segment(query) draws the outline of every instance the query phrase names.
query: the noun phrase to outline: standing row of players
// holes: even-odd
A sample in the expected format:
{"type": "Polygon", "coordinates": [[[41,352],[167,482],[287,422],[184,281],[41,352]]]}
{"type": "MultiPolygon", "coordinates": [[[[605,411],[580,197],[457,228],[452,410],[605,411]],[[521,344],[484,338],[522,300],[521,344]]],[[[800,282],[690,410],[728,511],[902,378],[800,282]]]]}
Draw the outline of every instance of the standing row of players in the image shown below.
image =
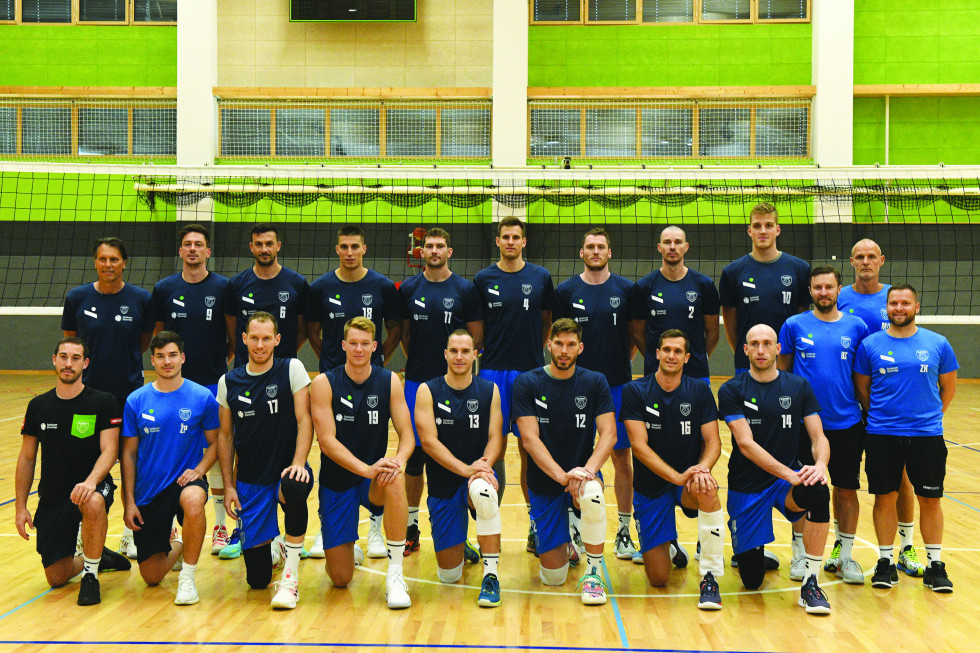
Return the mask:
{"type": "MultiPolygon", "coordinates": [[[[476,276],[477,287],[486,290],[483,298],[488,299],[485,324],[479,321],[481,305],[473,306],[472,290],[466,287],[467,282],[449,273],[447,262],[452,253],[448,235],[440,230],[429,231],[424,246],[426,268],[424,274],[412,279],[417,283],[406,282],[409,292],[403,287],[403,304],[412,307],[412,316],[404,318],[401,338],[407,346],[409,361],[406,377],[409,385],[412,381],[410,373],[414,357],[418,368],[433,361],[433,352],[427,352],[425,359],[412,353],[424,352],[423,345],[433,345],[436,337],[445,338],[445,331],[434,337],[435,327],[441,320],[447,329],[465,325],[473,336],[474,347],[478,348],[484,329],[487,333],[481,375],[490,375],[503,388],[509,385],[522,369],[514,369],[520,356],[513,356],[515,352],[530,352],[529,358],[535,354],[535,348],[526,345],[534,342],[535,326],[547,325],[550,321],[544,308],[538,311],[538,307],[548,305],[548,295],[551,283],[546,271],[523,261],[521,253],[524,243],[523,225],[504,221],[500,225],[498,241],[501,249],[501,262],[476,276]],[[528,283],[524,283],[519,273],[526,269],[529,273],[528,283]],[[446,296],[445,290],[455,290],[457,296],[446,296]],[[495,307],[502,309],[516,303],[507,310],[494,312],[495,307]],[[429,318],[436,324],[419,324],[429,318]],[[503,346],[491,346],[492,342],[503,343],[503,346]],[[455,281],[441,287],[444,281],[455,281]],[[453,309],[459,307],[459,317],[453,309]],[[493,352],[500,352],[494,359],[493,352]]],[[[721,299],[727,318],[732,310],[731,319],[726,320],[726,330],[730,342],[744,342],[742,334],[756,320],[764,315],[750,310],[758,307],[771,312],[774,308],[795,312],[801,303],[798,279],[802,274],[809,278],[809,271],[802,262],[778,251],[775,247],[775,238],[779,230],[775,208],[763,205],[753,211],[749,232],[753,239],[753,253],[728,266],[723,274],[721,299]],[[776,267],[758,267],[778,263],[776,267]],[[739,304],[739,296],[745,307],[739,304]],[[779,274],[785,270],[789,274],[779,274]]],[[[659,246],[665,263],[661,269],[639,283],[673,282],[663,288],[668,291],[646,292],[642,289],[638,299],[647,300],[651,319],[640,322],[640,334],[646,328],[648,338],[659,316],[687,317],[688,322],[682,323],[694,344],[689,348],[695,359],[703,352],[704,371],[689,368],[688,373],[703,378],[707,376],[706,365],[707,356],[717,339],[718,330],[717,308],[711,313],[711,295],[717,296],[710,281],[684,266],[683,261],[687,246],[681,229],[671,228],[664,231],[659,246]],[[678,291],[678,282],[686,281],[695,283],[695,291],[680,289],[689,305],[680,307],[680,311],[674,310],[676,302],[669,291],[678,291]],[[704,342],[704,348],[698,346],[698,339],[704,342]],[[700,306],[706,298],[706,309],[700,306]],[[704,325],[702,330],[698,321],[704,325]]],[[[609,273],[607,264],[610,256],[609,239],[601,230],[592,230],[586,237],[580,254],[587,265],[583,274],[559,286],[558,297],[565,289],[567,312],[586,326],[584,341],[593,345],[612,342],[623,345],[623,355],[604,353],[593,367],[602,370],[611,360],[616,368],[622,366],[628,379],[630,345],[628,335],[623,335],[631,311],[620,312],[612,311],[610,315],[598,315],[608,301],[608,309],[618,309],[630,300],[629,290],[617,295],[597,298],[596,309],[590,307],[593,303],[588,291],[609,290],[609,280],[630,284],[609,273]],[[618,339],[608,337],[610,331],[604,321],[609,321],[622,336],[618,339]],[[588,330],[589,326],[596,328],[601,337],[591,340],[588,330]]],[[[346,234],[342,231],[338,244],[338,252],[341,256],[341,266],[335,274],[327,275],[314,285],[314,292],[320,281],[338,282],[343,280],[345,269],[351,277],[364,279],[375,274],[364,269],[359,263],[365,249],[362,235],[355,232],[346,234]]],[[[272,230],[253,233],[251,246],[256,259],[256,265],[251,272],[252,277],[261,278],[260,272],[270,267],[274,271],[273,278],[277,278],[282,270],[278,269],[275,254],[280,245],[272,230]],[[263,240],[263,235],[272,237],[263,240]]],[[[190,250],[206,250],[206,230],[182,233],[181,255],[185,263],[185,274],[181,276],[186,280],[189,259],[199,261],[198,268],[204,270],[203,278],[210,278],[204,265],[206,257],[199,254],[196,258],[190,250]],[[204,242],[195,248],[187,243],[187,234],[197,234],[204,237],[204,242]]],[[[622,510],[623,504],[628,501],[632,483],[620,484],[621,465],[617,465],[617,499],[620,506],[620,527],[617,539],[617,553],[627,546],[632,548],[628,533],[629,513],[622,510]],[[625,484],[625,491],[620,491],[625,484]]],[[[418,482],[418,494],[421,495],[421,480],[422,448],[417,450],[407,465],[409,476],[409,501],[411,505],[413,492],[412,483],[418,482]]],[[[389,335],[380,349],[391,353],[399,340],[391,335],[399,326],[393,318],[388,321],[389,335]]],[[[365,315],[372,317],[374,297],[363,293],[355,294],[365,315]]],[[[185,295],[172,299],[175,307],[171,317],[177,319],[180,313],[177,307],[184,308],[185,295]]],[[[246,304],[255,304],[258,293],[242,293],[239,298],[246,304]]],[[[332,305],[343,308],[342,296],[336,292],[333,297],[325,295],[332,305]]],[[[220,299],[221,293],[204,298],[204,306],[210,301],[212,307],[220,299]]],[[[276,292],[280,302],[290,299],[289,290],[276,292]]],[[[331,320],[346,318],[339,310],[331,310],[330,315],[331,320]]],[[[323,337],[318,344],[311,338],[315,350],[319,344],[323,359],[322,343],[327,331],[323,323],[323,337]]],[[[417,524],[412,524],[415,529],[415,547],[410,541],[405,551],[417,548],[417,524]]],[[[638,338],[640,349],[656,350],[647,346],[646,338],[638,338]]],[[[279,316],[288,318],[288,307],[279,306],[279,316]]],[[[510,391],[501,393],[502,403],[506,404],[511,395],[510,391]]],[[[855,247],[856,259],[860,262],[862,242],[855,247]]],[[[586,347],[585,352],[591,351],[594,357],[601,347],[586,347]]],[[[529,546],[537,543],[537,537],[533,532],[529,538],[529,546]]],[[[406,395],[410,402],[416,397],[412,387],[406,395]]],[[[297,314],[297,334],[302,332],[301,319],[297,314]]],[[[319,324],[313,322],[311,333],[320,332],[319,324]]],[[[435,360],[439,360],[440,345],[435,345],[435,360]]],[[[569,557],[577,555],[575,549],[567,547],[569,557]]],[[[508,423],[509,411],[504,408],[504,424],[508,423]]],[[[606,372],[607,380],[616,388],[610,373],[606,372]]],[[[670,555],[676,560],[681,552],[675,550],[670,555]]],[[[536,349],[537,357],[541,358],[540,340],[536,349]]],[[[629,465],[629,450],[625,452],[626,465],[629,465]]],[[[125,317],[125,311],[120,311],[116,318],[125,317]]],[[[743,348],[739,347],[736,351],[744,357],[743,348]]],[[[639,313],[645,317],[647,308],[639,313]]],[[[531,498],[531,512],[535,512],[531,498]]],[[[535,367],[544,361],[535,361],[535,367]]],[[[207,319],[213,317],[208,310],[207,319]]],[[[245,307],[243,316],[249,312],[245,307]]],[[[416,507],[414,518],[418,519],[416,507]]],[[[94,305],[91,312],[97,313],[94,305]]],[[[410,520],[413,511],[410,506],[410,520]]],[[[877,278],[877,267],[874,271],[877,278]]]]}

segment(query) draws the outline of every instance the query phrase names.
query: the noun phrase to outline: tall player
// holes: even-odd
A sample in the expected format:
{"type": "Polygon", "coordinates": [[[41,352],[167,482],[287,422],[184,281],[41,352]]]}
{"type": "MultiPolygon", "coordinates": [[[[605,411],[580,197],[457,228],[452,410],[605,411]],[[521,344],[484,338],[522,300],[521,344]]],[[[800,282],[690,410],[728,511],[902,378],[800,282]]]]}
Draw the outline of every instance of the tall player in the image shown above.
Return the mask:
{"type": "Polygon", "coordinates": [[[651,586],[666,586],[670,569],[669,545],[677,539],[674,507],[679,506],[687,517],[697,517],[699,540],[702,544],[699,567],[702,577],[698,607],[705,610],[718,610],[722,607],[717,578],[724,574],[723,547],[724,516],[711,470],[720,456],[721,446],[717,421],[717,411],[710,387],[682,374],[685,363],[690,359],[687,334],[677,328],[661,332],[657,352],[659,367],[655,373],[627,384],[623,391],[623,402],[619,417],[626,425],[637,462],[634,483],[643,563],[651,586]],[[691,437],[695,429],[700,437],[691,437]]]}
{"type": "MultiPolygon", "coordinates": [[[[885,258],[876,242],[869,239],[861,239],[851,249],[850,262],[855,272],[854,284],[842,289],[838,302],[840,310],[859,317],[866,323],[870,334],[890,327],[886,305],[887,293],[891,286],[880,281],[880,272],[885,262],[885,258]]],[[[898,528],[901,549],[898,558],[898,569],[910,576],[917,577],[924,575],[925,567],[919,559],[914,543],[914,526],[915,492],[906,472],[904,470],[897,500],[898,528]]]]}
{"type": "MultiPolygon", "coordinates": [[[[584,264],[583,272],[559,284],[556,293],[555,318],[569,317],[582,326],[584,348],[578,362],[582,367],[602,373],[607,378],[617,413],[622,403],[623,386],[632,379],[631,361],[633,350],[630,319],[633,312],[631,301],[634,293],[634,283],[610,272],[608,264],[612,256],[610,237],[604,229],[596,227],[585,233],[579,255],[584,264]]],[[[633,470],[629,438],[624,425],[617,421],[617,440],[611,455],[615,475],[614,486],[618,509],[619,524],[615,542],[615,553],[619,559],[632,559],[637,553],[629,529],[633,508],[633,470]]]]}
{"type": "MultiPolygon", "coordinates": [[[[125,242],[115,237],[98,239],[93,250],[97,282],[73,288],[66,296],[61,325],[65,337],[80,336],[87,344],[91,353],[90,364],[84,369],[84,383],[92,388],[108,392],[114,396],[121,407],[130,393],[143,385],[142,353],[146,351],[154,329],[154,310],[150,293],[140,287],[124,282],[123,276],[128,260],[125,242]]],[[[134,559],[137,554],[130,529],[124,528],[118,551],[134,559]]]]}
{"type": "MultiPolygon", "coordinates": [[[[834,549],[824,568],[850,584],[864,584],[864,572],[852,554],[860,507],[856,491],[860,488],[860,466],[864,450],[865,434],[860,406],[855,395],[852,377],[855,352],[868,331],[863,321],[838,309],[837,300],[841,285],[840,272],[831,266],[819,266],[810,271],[809,290],[815,307],[812,311],[792,316],[784,323],[779,335],[780,352],[778,364],[779,369],[793,372],[809,382],[821,407],[820,416],[831,451],[828,469],[833,486],[833,504],[837,535],[834,549]]],[[[790,578],[802,581],[803,567],[802,560],[791,565],[790,578]]],[[[809,437],[800,446],[801,461],[809,447],[809,437]]]]}
{"type": "Polygon", "coordinates": [[[141,575],[148,585],[158,585],[171,568],[179,571],[175,605],[198,604],[199,597],[195,582],[195,574],[206,530],[207,473],[217,459],[218,404],[208,389],[181,376],[185,355],[180,335],[171,331],[161,331],[150,341],[151,362],[157,373],[157,380],[144,386],[128,397],[124,413],[121,465],[126,524],[134,531],[141,575]],[[174,539],[171,530],[175,516],[182,525],[181,538],[174,539]],[[206,442],[207,448],[202,456],[201,440],[206,442]]]}
{"type": "Polygon", "coordinates": [[[450,335],[446,347],[447,374],[424,383],[418,391],[415,420],[423,446],[429,458],[427,469],[428,485],[428,504],[439,579],[445,583],[457,583],[462,576],[469,511],[475,512],[477,534],[483,561],[483,578],[478,603],[481,607],[496,607],[501,604],[498,571],[501,525],[498,501],[498,484],[492,465],[503,453],[502,420],[499,391],[493,382],[473,376],[472,370],[477,358],[477,351],[471,335],[462,329],[450,335]]]}
{"type": "MultiPolygon", "coordinates": [[[[228,339],[222,308],[222,303],[228,283],[226,277],[208,270],[208,261],[211,255],[209,229],[199,224],[190,224],[181,229],[178,235],[178,255],[183,263],[181,271],[158,282],[154,287],[152,297],[157,318],[155,333],[167,330],[181,335],[186,360],[181,369],[181,377],[206,387],[216,396],[218,378],[227,371],[227,360],[233,355],[234,347],[228,339]]],[[[228,543],[228,534],[225,522],[224,497],[220,468],[212,466],[208,472],[208,480],[214,503],[215,522],[211,542],[211,555],[217,555],[228,543]]]]}
{"type": "MultiPolygon", "coordinates": [[[[363,261],[367,248],[362,229],[355,225],[345,225],[339,229],[335,248],[339,261],[338,269],[326,273],[311,284],[307,328],[310,345],[319,360],[319,371],[324,373],[344,363],[346,358],[342,347],[346,321],[361,315],[375,324],[375,333],[380,335],[383,329],[387,329],[387,335],[372,357],[372,364],[382,366],[388,361],[400,341],[401,326],[398,294],[394,283],[383,275],[364,266],[363,261]]],[[[381,515],[371,515],[367,544],[367,557],[380,558],[387,555],[381,529],[381,515]]],[[[323,557],[322,535],[319,531],[310,552],[312,557],[323,557]]]]}
{"type": "MultiPolygon", "coordinates": [[[[425,265],[423,272],[403,282],[400,287],[402,326],[401,338],[407,357],[405,372],[405,397],[413,421],[416,396],[420,384],[445,373],[443,352],[448,335],[463,327],[471,334],[478,346],[483,340],[482,309],[479,293],[472,282],[452,273],[448,265],[453,253],[448,232],[440,228],[432,228],[425,233],[422,246],[425,265]]],[[[416,447],[406,467],[406,488],[408,500],[408,525],[405,554],[419,550],[418,511],[424,483],[422,475],[427,458],[415,429],[416,447]]]]}
{"type": "Polygon", "coordinates": [[[917,291],[907,283],[890,287],[887,297],[888,330],[876,332],[864,340],[858,350],[854,368],[855,387],[862,406],[868,411],[866,469],[870,494],[875,494],[874,523],[879,546],[879,558],[872,580],[872,587],[889,588],[898,582],[897,570],[892,561],[894,540],[897,528],[896,500],[902,469],[906,467],[919,501],[921,531],[929,565],[923,574],[923,584],[935,592],[950,593],[954,589],[940,556],[944,522],[941,503],[946,466],[947,450],[943,436],[943,416],[955,394],[958,363],[947,338],[914,324],[920,305],[917,291]]]}
{"type": "Polygon", "coordinates": [[[258,224],[251,227],[249,249],[256,262],[252,267],[237,274],[230,281],[226,291],[223,305],[228,340],[235,345],[235,368],[245,365],[249,359],[244,337],[245,329],[251,315],[257,312],[267,312],[277,319],[280,340],[275,353],[279,359],[294,358],[307,337],[304,314],[307,308],[309,285],[305,277],[278,263],[278,254],[282,246],[276,226],[268,224],[258,224]]]}
{"type": "Polygon", "coordinates": [[[365,317],[357,316],[347,321],[342,346],[347,362],[315,377],[311,389],[312,415],[321,452],[319,503],[326,571],[336,587],[347,587],[352,578],[354,567],[363,556],[357,546],[359,506],[364,506],[373,515],[384,515],[388,564],[386,583],[386,598],[389,609],[408,608],[411,602],[402,572],[407,518],[407,502],[403,472],[414,448],[410,417],[398,375],[371,363],[377,348],[375,324],[365,317]],[[389,419],[398,433],[398,446],[394,456],[387,455],[389,419]]]}
{"type": "Polygon", "coordinates": [[[109,471],[117,458],[119,427],[122,421],[121,411],[113,395],[85,386],[82,380],[83,371],[89,363],[88,348],[80,338],[70,337],[58,342],[51,358],[59,381],[55,388],[29,401],[21,432],[23,438],[15,473],[15,524],[20,537],[30,540],[26,528],[37,528],[36,548],[41,557],[46,579],[51,587],[61,587],[82,572],[77,601],[79,605],[93,605],[101,601],[98,571],[129,570],[131,565],[126,558],[104,548],[108,510],[112,503],[115,486],[109,471]],[[42,456],[41,477],[38,486],[38,506],[33,518],[27,508],[27,500],[33,484],[39,444],[42,456]],[[79,523],[81,523],[82,555],[75,555],[79,523]]]}
{"type": "MultiPolygon", "coordinates": [[[[517,437],[521,463],[521,486],[529,506],[527,479],[527,453],[521,440],[519,428],[513,424],[511,407],[512,387],[519,374],[544,364],[543,343],[550,327],[555,296],[552,278],[547,269],[524,261],[523,252],[527,242],[524,223],[518,218],[511,216],[499,220],[495,242],[501,254],[498,262],[478,272],[474,280],[484,306],[483,352],[480,362],[480,376],[495,383],[500,391],[505,433],[513,431],[517,437]]],[[[502,456],[496,468],[502,484],[507,484],[502,456]]],[[[534,552],[534,524],[532,519],[528,536],[528,550],[534,552]]]]}
{"type": "Polygon", "coordinates": [[[271,603],[273,608],[292,609],[298,602],[298,565],[308,524],[307,498],[312,488],[312,471],[307,461],[312,442],[309,391],[310,379],[301,361],[295,358],[276,359],[273,354],[281,339],[275,317],[265,312],[256,312],[249,317],[243,338],[247,348],[248,362],[221,377],[218,386],[219,419],[218,452],[225,491],[227,514],[241,522],[241,541],[248,585],[255,589],[265,589],[271,581],[273,570],[271,544],[279,535],[277,504],[282,506],[285,517],[285,562],[278,590],[271,603]]]}
{"type": "Polygon", "coordinates": [[[818,414],[819,406],[810,384],[799,376],[778,370],[776,362],[780,350],[776,334],[769,325],[757,325],[749,330],[744,350],[751,369],[724,383],[719,391],[719,414],[731,429],[733,445],[729,466],[728,523],[742,584],[751,591],[761,586],[765,572],[764,546],[773,541],[772,510],[777,509],[791,522],[807,517],[804,528],[805,568],[799,603],[810,614],[830,614],[830,603],[818,584],[817,575],[829,528],[830,500],[826,477],[829,448],[818,414]],[[804,429],[810,441],[814,465],[799,465],[799,445],[804,429]]]}
{"type": "Polygon", "coordinates": [[[552,324],[547,345],[551,358],[550,364],[522,374],[514,383],[513,410],[528,453],[528,481],[531,504],[531,516],[537,527],[541,581],[547,585],[562,585],[567,578],[569,533],[568,507],[572,506],[581,512],[581,536],[586,548],[587,568],[581,580],[583,604],[596,605],[606,603],[605,585],[600,572],[606,531],[605,503],[600,469],[610,455],[616,439],[615,414],[608,383],[601,374],[575,366],[583,347],[580,324],[563,317],[552,324]]]}

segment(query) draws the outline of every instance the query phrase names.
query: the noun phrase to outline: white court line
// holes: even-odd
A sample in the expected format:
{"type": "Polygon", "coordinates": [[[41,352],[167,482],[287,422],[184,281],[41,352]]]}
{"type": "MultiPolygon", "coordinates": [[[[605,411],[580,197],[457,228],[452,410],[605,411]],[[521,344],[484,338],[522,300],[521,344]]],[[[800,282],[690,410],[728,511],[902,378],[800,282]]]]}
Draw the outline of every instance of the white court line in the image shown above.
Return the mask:
{"type": "Polygon", "coordinates": [[[970,410],[974,410],[975,411],[980,412],[980,408],[972,407],[970,407],[970,410]]]}
{"type": "Polygon", "coordinates": [[[12,417],[0,419],[0,422],[3,422],[10,421],[18,419],[22,419],[22,417],[17,416],[13,417],[12,417]]]}
{"type": "Polygon", "coordinates": [[[950,444],[947,446],[951,447],[961,447],[976,446],[980,446],[980,442],[972,442],[974,443],[970,443],[950,444]]]}

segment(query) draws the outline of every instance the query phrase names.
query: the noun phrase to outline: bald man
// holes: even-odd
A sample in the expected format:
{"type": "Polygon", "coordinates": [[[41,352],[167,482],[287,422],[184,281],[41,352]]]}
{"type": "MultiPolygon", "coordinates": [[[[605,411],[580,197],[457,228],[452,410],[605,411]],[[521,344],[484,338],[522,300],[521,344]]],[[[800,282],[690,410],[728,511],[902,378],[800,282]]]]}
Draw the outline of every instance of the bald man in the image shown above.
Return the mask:
{"type": "Polygon", "coordinates": [[[732,453],[729,463],[728,522],[739,573],[745,588],[756,589],[761,586],[765,572],[763,547],[774,540],[771,509],[777,509],[792,523],[806,515],[803,540],[806,553],[805,573],[799,603],[810,614],[830,614],[830,606],[825,593],[818,587],[817,576],[829,528],[830,494],[827,485],[827,464],[829,460],[829,446],[817,413],[820,408],[810,384],[801,377],[778,369],[776,363],[780,348],[775,331],[767,325],[758,324],[748,330],[743,350],[749,364],[748,373],[737,375],[719,389],[719,413],[732,431],[732,453]],[[800,465],[798,458],[800,439],[804,428],[810,440],[814,465],[800,465]]]}

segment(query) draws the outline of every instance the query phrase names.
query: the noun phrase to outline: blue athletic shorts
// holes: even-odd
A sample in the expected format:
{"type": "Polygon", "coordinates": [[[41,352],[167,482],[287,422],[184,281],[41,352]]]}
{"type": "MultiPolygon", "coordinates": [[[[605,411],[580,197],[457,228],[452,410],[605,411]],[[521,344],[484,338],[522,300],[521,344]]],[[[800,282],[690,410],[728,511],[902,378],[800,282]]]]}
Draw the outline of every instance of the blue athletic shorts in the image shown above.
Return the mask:
{"type": "Polygon", "coordinates": [[[414,413],[416,401],[417,392],[422,383],[411,381],[406,379],[404,385],[404,390],[406,402],[409,410],[413,432],[414,434],[416,447],[421,447],[421,441],[415,425],[415,417],[414,413]]]}
{"type": "MultiPolygon", "coordinates": [[[[281,479],[271,484],[265,485],[251,484],[240,481],[235,482],[241,505],[241,509],[239,513],[239,525],[242,548],[248,549],[271,540],[280,534],[278,522],[278,498],[281,479]]],[[[310,465],[306,463],[305,467],[310,477],[314,478],[310,465]]]]}
{"type": "Polygon", "coordinates": [[[697,510],[684,508],[681,504],[681,497],[684,487],[675,486],[654,499],[635,491],[633,495],[634,514],[640,541],[640,550],[644,553],[666,542],[677,539],[676,521],[674,507],[681,507],[684,515],[690,518],[697,518],[697,510]]]}
{"type": "MultiPolygon", "coordinates": [[[[573,508],[578,514],[578,509],[574,508],[571,496],[567,491],[555,496],[538,494],[529,489],[530,507],[530,515],[535,524],[538,541],[537,551],[541,553],[549,551],[570,542],[568,515],[568,508],[573,508]]],[[[602,477],[599,473],[598,478],[601,482],[602,477]]]]}
{"type": "Polygon", "coordinates": [[[359,506],[364,506],[373,516],[383,513],[383,507],[371,504],[368,497],[372,479],[365,478],[358,484],[342,492],[336,492],[321,485],[319,489],[319,511],[324,550],[328,550],[340,545],[356,541],[358,536],[359,506]]]}
{"type": "Polygon", "coordinates": [[[434,550],[438,552],[461,544],[466,540],[468,523],[468,483],[463,483],[452,498],[441,498],[429,496],[427,500],[434,550]]]}
{"type": "Polygon", "coordinates": [[[774,535],[771,510],[775,509],[785,516],[788,521],[795,522],[804,516],[805,512],[795,512],[788,510],[785,506],[786,497],[793,486],[787,481],[778,478],[772,485],[758,493],[742,493],[729,490],[727,504],[729,515],[728,525],[731,533],[733,552],[739,554],[774,541],[774,535]]]}
{"type": "MultiPolygon", "coordinates": [[[[631,446],[629,438],[624,423],[616,419],[616,431],[617,435],[616,442],[614,446],[614,450],[627,449],[631,446]]],[[[616,386],[611,386],[610,388],[616,416],[620,414],[622,403],[622,398],[623,384],[616,386]]]]}
{"type": "Polygon", "coordinates": [[[503,418],[503,434],[505,435],[511,431],[518,439],[520,435],[516,422],[512,422],[511,414],[512,406],[512,392],[514,381],[523,372],[512,370],[497,370],[481,369],[479,372],[479,377],[489,380],[496,384],[500,395],[501,407],[503,418]]]}

